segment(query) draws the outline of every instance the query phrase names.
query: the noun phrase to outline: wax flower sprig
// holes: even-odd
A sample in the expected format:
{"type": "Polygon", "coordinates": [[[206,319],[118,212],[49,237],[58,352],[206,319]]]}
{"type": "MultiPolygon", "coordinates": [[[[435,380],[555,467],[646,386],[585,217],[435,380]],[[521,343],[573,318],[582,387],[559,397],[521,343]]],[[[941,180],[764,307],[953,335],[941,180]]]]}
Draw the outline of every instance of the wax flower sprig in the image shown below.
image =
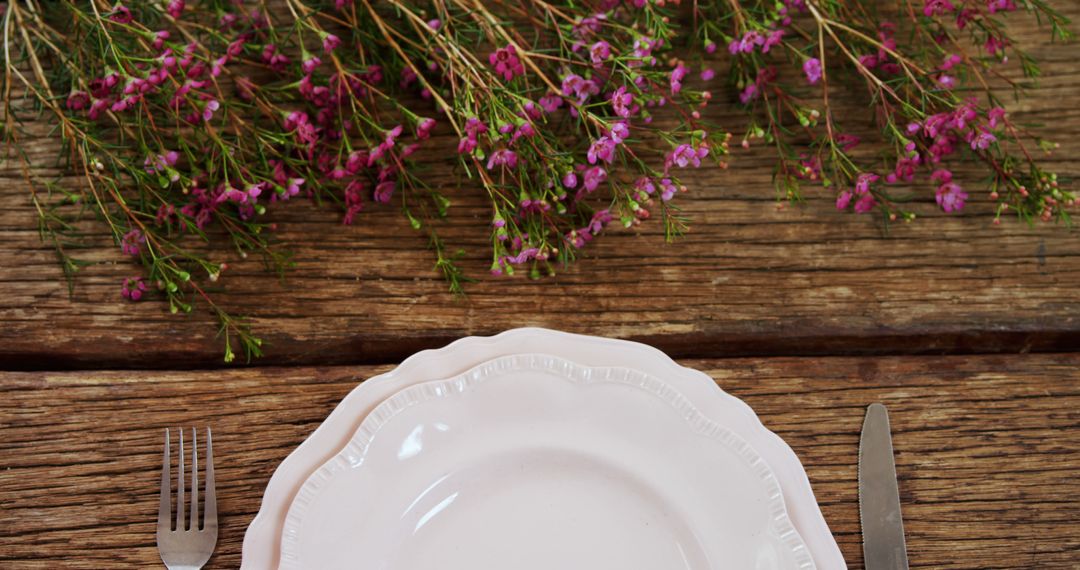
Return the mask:
{"type": "Polygon", "coordinates": [[[269,11],[265,3],[230,0],[129,2],[20,0],[3,5],[4,132],[26,174],[43,232],[56,246],[68,274],[83,266],[68,253],[79,226],[52,198],[54,185],[33,175],[35,166],[21,146],[38,116],[51,121],[82,184],[66,190],[63,201],[95,214],[125,255],[142,264],[142,273],[123,279],[118,293],[132,302],[160,295],[173,312],[191,312],[195,301],[203,302],[220,320],[227,362],[239,352],[250,358],[262,353],[262,344],[245,323],[214,301],[209,285],[228,275],[226,257],[259,254],[273,270],[284,271],[291,262],[273,238],[275,226],[263,220],[267,210],[305,197],[337,205],[345,224],[359,223],[361,210],[373,203],[398,206],[414,229],[427,233],[441,271],[457,291],[463,275],[436,230],[452,203],[411,164],[412,155],[440,129],[455,136],[460,174],[482,190],[490,202],[491,272],[549,274],[614,222],[628,227],[658,215],[670,237],[684,229],[673,199],[683,189],[678,173],[724,157],[729,136],[701,118],[712,94],[683,85],[689,70],[670,50],[679,36],[673,8],[650,2],[588,4],[451,0],[430,3],[284,0],[269,11]],[[653,124],[654,109],[672,109],[662,126],[653,124]]]}
{"type": "Polygon", "coordinates": [[[731,81],[752,118],[742,142],[745,146],[758,139],[774,146],[780,159],[775,178],[779,195],[798,200],[802,181],[818,181],[835,192],[837,209],[880,213],[888,220],[915,218],[896,189],[919,180],[929,185],[938,206],[946,212],[960,212],[969,196],[948,166],[953,158],[970,157],[983,164],[989,174],[988,195],[997,205],[995,224],[1010,209],[1026,220],[1068,220],[1067,207],[1075,202],[1075,194],[1059,186],[1056,175],[1039,167],[1038,154],[1056,147],[1010,119],[1002,104],[1003,93],[1024,88],[1023,82],[1012,79],[1001,68],[1011,60],[1018,61],[1026,78],[1033,79],[1040,73],[1034,59],[1017,47],[1008,33],[1006,17],[1022,9],[1048,24],[1055,39],[1068,40],[1067,20],[1041,0],[901,0],[896,6],[845,0],[725,1],[698,4],[698,38],[706,52],[725,50],[732,58],[731,81]],[[871,163],[854,151],[863,141],[848,130],[829,102],[839,85],[860,86],[871,103],[876,124],[886,150],[884,158],[871,163]]]}

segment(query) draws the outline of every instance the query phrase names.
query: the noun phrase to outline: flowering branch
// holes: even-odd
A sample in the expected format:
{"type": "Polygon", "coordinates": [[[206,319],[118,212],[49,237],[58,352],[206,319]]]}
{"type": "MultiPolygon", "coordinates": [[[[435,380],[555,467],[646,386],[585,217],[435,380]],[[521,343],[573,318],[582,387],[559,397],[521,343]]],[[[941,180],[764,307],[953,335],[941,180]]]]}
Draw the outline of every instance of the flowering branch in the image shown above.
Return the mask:
{"type": "Polygon", "coordinates": [[[916,180],[920,173],[930,182],[937,203],[946,212],[960,212],[968,196],[946,164],[952,157],[967,154],[984,163],[992,173],[989,197],[998,203],[995,224],[1009,208],[1025,219],[1069,221],[1067,207],[1075,202],[1075,194],[1059,187],[1055,174],[1044,171],[1027,147],[1033,138],[1045,152],[1057,146],[1023,132],[1008,117],[985,73],[1004,78],[995,67],[1008,62],[1010,53],[1020,59],[1026,76],[1034,78],[1038,71],[1031,58],[1015,47],[1002,17],[1021,8],[1050,23],[1055,39],[1068,39],[1067,20],[1040,0],[933,0],[900,2],[899,23],[865,9],[862,2],[842,0],[785,0],[780,3],[760,1],[737,4],[699,4],[695,9],[699,21],[698,34],[709,50],[717,38],[728,45],[741,102],[757,117],[764,113],[766,128],[752,126],[743,144],[758,136],[771,140],[781,152],[781,166],[776,178],[780,194],[797,200],[800,180],[819,181],[836,192],[838,209],[860,212],[880,211],[889,220],[915,218],[915,213],[904,209],[894,189],[916,180]],[[851,72],[866,85],[885,144],[893,150],[882,165],[867,164],[851,154],[861,139],[843,131],[830,105],[830,75],[851,72]],[[784,85],[779,68],[781,57],[799,63],[806,84],[820,84],[821,111],[815,109],[804,87],[784,85]],[[789,137],[782,124],[793,119],[806,129],[811,141],[808,152],[799,152],[782,139],[789,137]],[[982,49],[984,56],[973,55],[961,39],[965,38],[982,49]],[[815,132],[820,116],[825,115],[824,133],[815,132]],[[970,91],[982,91],[984,100],[969,96],[970,91]],[[771,97],[781,102],[772,107],[771,97]]]}
{"type": "Polygon", "coordinates": [[[261,0],[160,0],[129,4],[99,0],[20,0],[0,5],[3,19],[3,99],[5,139],[18,153],[44,237],[54,244],[68,277],[84,265],[68,254],[80,213],[93,212],[109,230],[121,253],[142,265],[141,273],[123,280],[119,293],[132,302],[159,295],[177,313],[203,302],[220,322],[226,360],[261,355],[262,341],[212,297],[210,286],[228,272],[230,256],[257,254],[279,274],[290,267],[290,255],[279,248],[265,213],[303,198],[333,205],[348,226],[368,207],[397,207],[434,250],[435,266],[456,293],[468,279],[437,230],[456,198],[431,185],[412,161],[417,150],[441,130],[457,139],[456,172],[487,198],[491,273],[552,274],[613,223],[631,227],[657,216],[670,239],[686,229],[675,196],[686,189],[679,175],[710,160],[724,169],[730,136],[705,118],[714,94],[691,78],[691,65],[679,55],[701,62],[700,82],[713,80],[712,55],[724,44],[731,59],[731,81],[751,118],[741,142],[763,139],[778,152],[777,187],[782,196],[797,200],[805,181],[818,181],[835,192],[838,209],[881,213],[886,220],[915,219],[896,190],[919,179],[930,185],[937,205],[946,212],[959,212],[969,196],[947,165],[965,155],[985,165],[998,215],[1013,209],[1022,219],[1065,220],[1076,196],[1036,163],[1037,153],[1054,147],[1013,123],[999,102],[998,85],[1022,89],[998,70],[1012,57],[1032,79],[1039,68],[1009,37],[1004,15],[1023,9],[1049,23],[1056,38],[1067,39],[1066,20],[1041,0],[900,0],[884,20],[870,0],[730,0],[690,5],[691,27],[683,27],[678,3],[644,0],[570,2],[482,0],[281,0],[275,13],[261,0]],[[67,191],[37,180],[20,144],[36,115],[56,125],[68,160],[86,184],[67,191]],[[867,160],[831,103],[836,92],[848,85],[866,89],[887,152],[877,161],[867,160]]]}

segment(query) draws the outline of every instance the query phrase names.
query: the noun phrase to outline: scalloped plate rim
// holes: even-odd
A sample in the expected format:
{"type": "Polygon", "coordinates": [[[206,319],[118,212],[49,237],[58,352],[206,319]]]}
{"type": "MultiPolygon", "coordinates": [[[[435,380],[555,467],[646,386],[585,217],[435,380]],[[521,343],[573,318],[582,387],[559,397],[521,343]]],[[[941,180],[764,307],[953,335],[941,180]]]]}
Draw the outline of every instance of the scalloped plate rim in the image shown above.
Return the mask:
{"type": "MultiPolygon", "coordinates": [[[[536,327],[522,327],[507,330],[492,336],[471,336],[460,338],[441,348],[423,350],[408,357],[391,370],[363,381],[350,391],[315,430],[278,465],[268,483],[258,512],[248,527],[243,544],[241,570],[272,568],[280,553],[280,540],[285,514],[303,483],[315,470],[344,446],[363,419],[378,403],[409,385],[432,380],[431,376],[409,379],[411,375],[424,376],[424,363],[436,360],[458,360],[457,372],[493,358],[531,350],[512,350],[515,343],[544,341],[560,343],[564,342],[575,348],[587,345],[631,352],[655,366],[667,369],[678,382],[707,384],[713,388],[698,390],[711,393],[711,409],[704,414],[718,422],[713,415],[721,405],[738,411],[753,432],[739,434],[752,442],[777,475],[793,521],[806,542],[816,564],[823,570],[847,568],[838,545],[821,513],[806,473],[794,452],[780,437],[766,428],[748,404],[722,390],[713,379],[703,372],[682,366],[657,348],[634,341],[586,335],[536,327]],[[376,393],[384,387],[391,391],[382,398],[376,393]],[[470,351],[485,352],[484,356],[470,355],[470,351]],[[405,384],[394,389],[393,383],[405,384]]],[[[557,351],[549,351],[574,362],[583,363],[581,358],[567,356],[557,351]]]]}

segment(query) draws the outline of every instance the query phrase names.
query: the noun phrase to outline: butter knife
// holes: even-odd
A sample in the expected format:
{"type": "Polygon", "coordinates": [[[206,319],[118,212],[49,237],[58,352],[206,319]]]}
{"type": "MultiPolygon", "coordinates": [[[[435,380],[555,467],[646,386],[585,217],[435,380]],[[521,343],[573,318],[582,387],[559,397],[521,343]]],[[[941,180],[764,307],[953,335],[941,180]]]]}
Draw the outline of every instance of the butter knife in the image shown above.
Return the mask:
{"type": "Polygon", "coordinates": [[[867,409],[860,439],[858,473],[858,484],[860,519],[863,537],[863,551],[866,570],[908,570],[908,563],[888,415],[885,405],[873,403],[867,409]]]}

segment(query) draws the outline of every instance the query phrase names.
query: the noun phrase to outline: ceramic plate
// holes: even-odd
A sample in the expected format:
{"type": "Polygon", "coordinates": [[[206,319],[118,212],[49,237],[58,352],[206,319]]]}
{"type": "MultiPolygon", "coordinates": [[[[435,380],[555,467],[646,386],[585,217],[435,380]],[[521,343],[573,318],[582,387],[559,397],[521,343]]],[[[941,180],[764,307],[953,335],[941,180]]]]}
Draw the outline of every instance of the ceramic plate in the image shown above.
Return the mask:
{"type": "Polygon", "coordinates": [[[816,568],[804,542],[789,519],[777,479],[761,456],[737,434],[705,417],[688,399],[657,377],[624,368],[592,368],[549,355],[531,354],[500,357],[452,379],[415,385],[392,396],[366,417],[349,443],[305,482],[288,512],[282,542],[281,568],[288,570],[373,568],[383,570],[474,570],[482,567],[527,570],[617,568],[621,570],[752,568],[760,570],[816,568]]]}
{"type": "Polygon", "coordinates": [[[248,528],[243,545],[242,570],[277,569],[286,514],[303,483],[318,468],[332,458],[348,443],[360,424],[375,407],[398,391],[425,382],[459,374],[485,361],[507,355],[543,351],[587,366],[617,366],[630,368],[660,377],[690,400],[708,418],[727,427],[751,444],[771,467],[779,481],[791,520],[804,539],[819,569],[846,569],[842,555],[821,514],[804,470],[792,450],[778,437],[764,428],[751,409],[742,402],[719,389],[711,378],[700,372],[680,366],[660,351],[640,343],[572,334],[535,328],[513,329],[492,337],[466,337],[441,349],[418,352],[390,372],[365,380],[351,391],[321,425],[292,453],[280,464],[268,483],[259,512],[248,528]]]}

